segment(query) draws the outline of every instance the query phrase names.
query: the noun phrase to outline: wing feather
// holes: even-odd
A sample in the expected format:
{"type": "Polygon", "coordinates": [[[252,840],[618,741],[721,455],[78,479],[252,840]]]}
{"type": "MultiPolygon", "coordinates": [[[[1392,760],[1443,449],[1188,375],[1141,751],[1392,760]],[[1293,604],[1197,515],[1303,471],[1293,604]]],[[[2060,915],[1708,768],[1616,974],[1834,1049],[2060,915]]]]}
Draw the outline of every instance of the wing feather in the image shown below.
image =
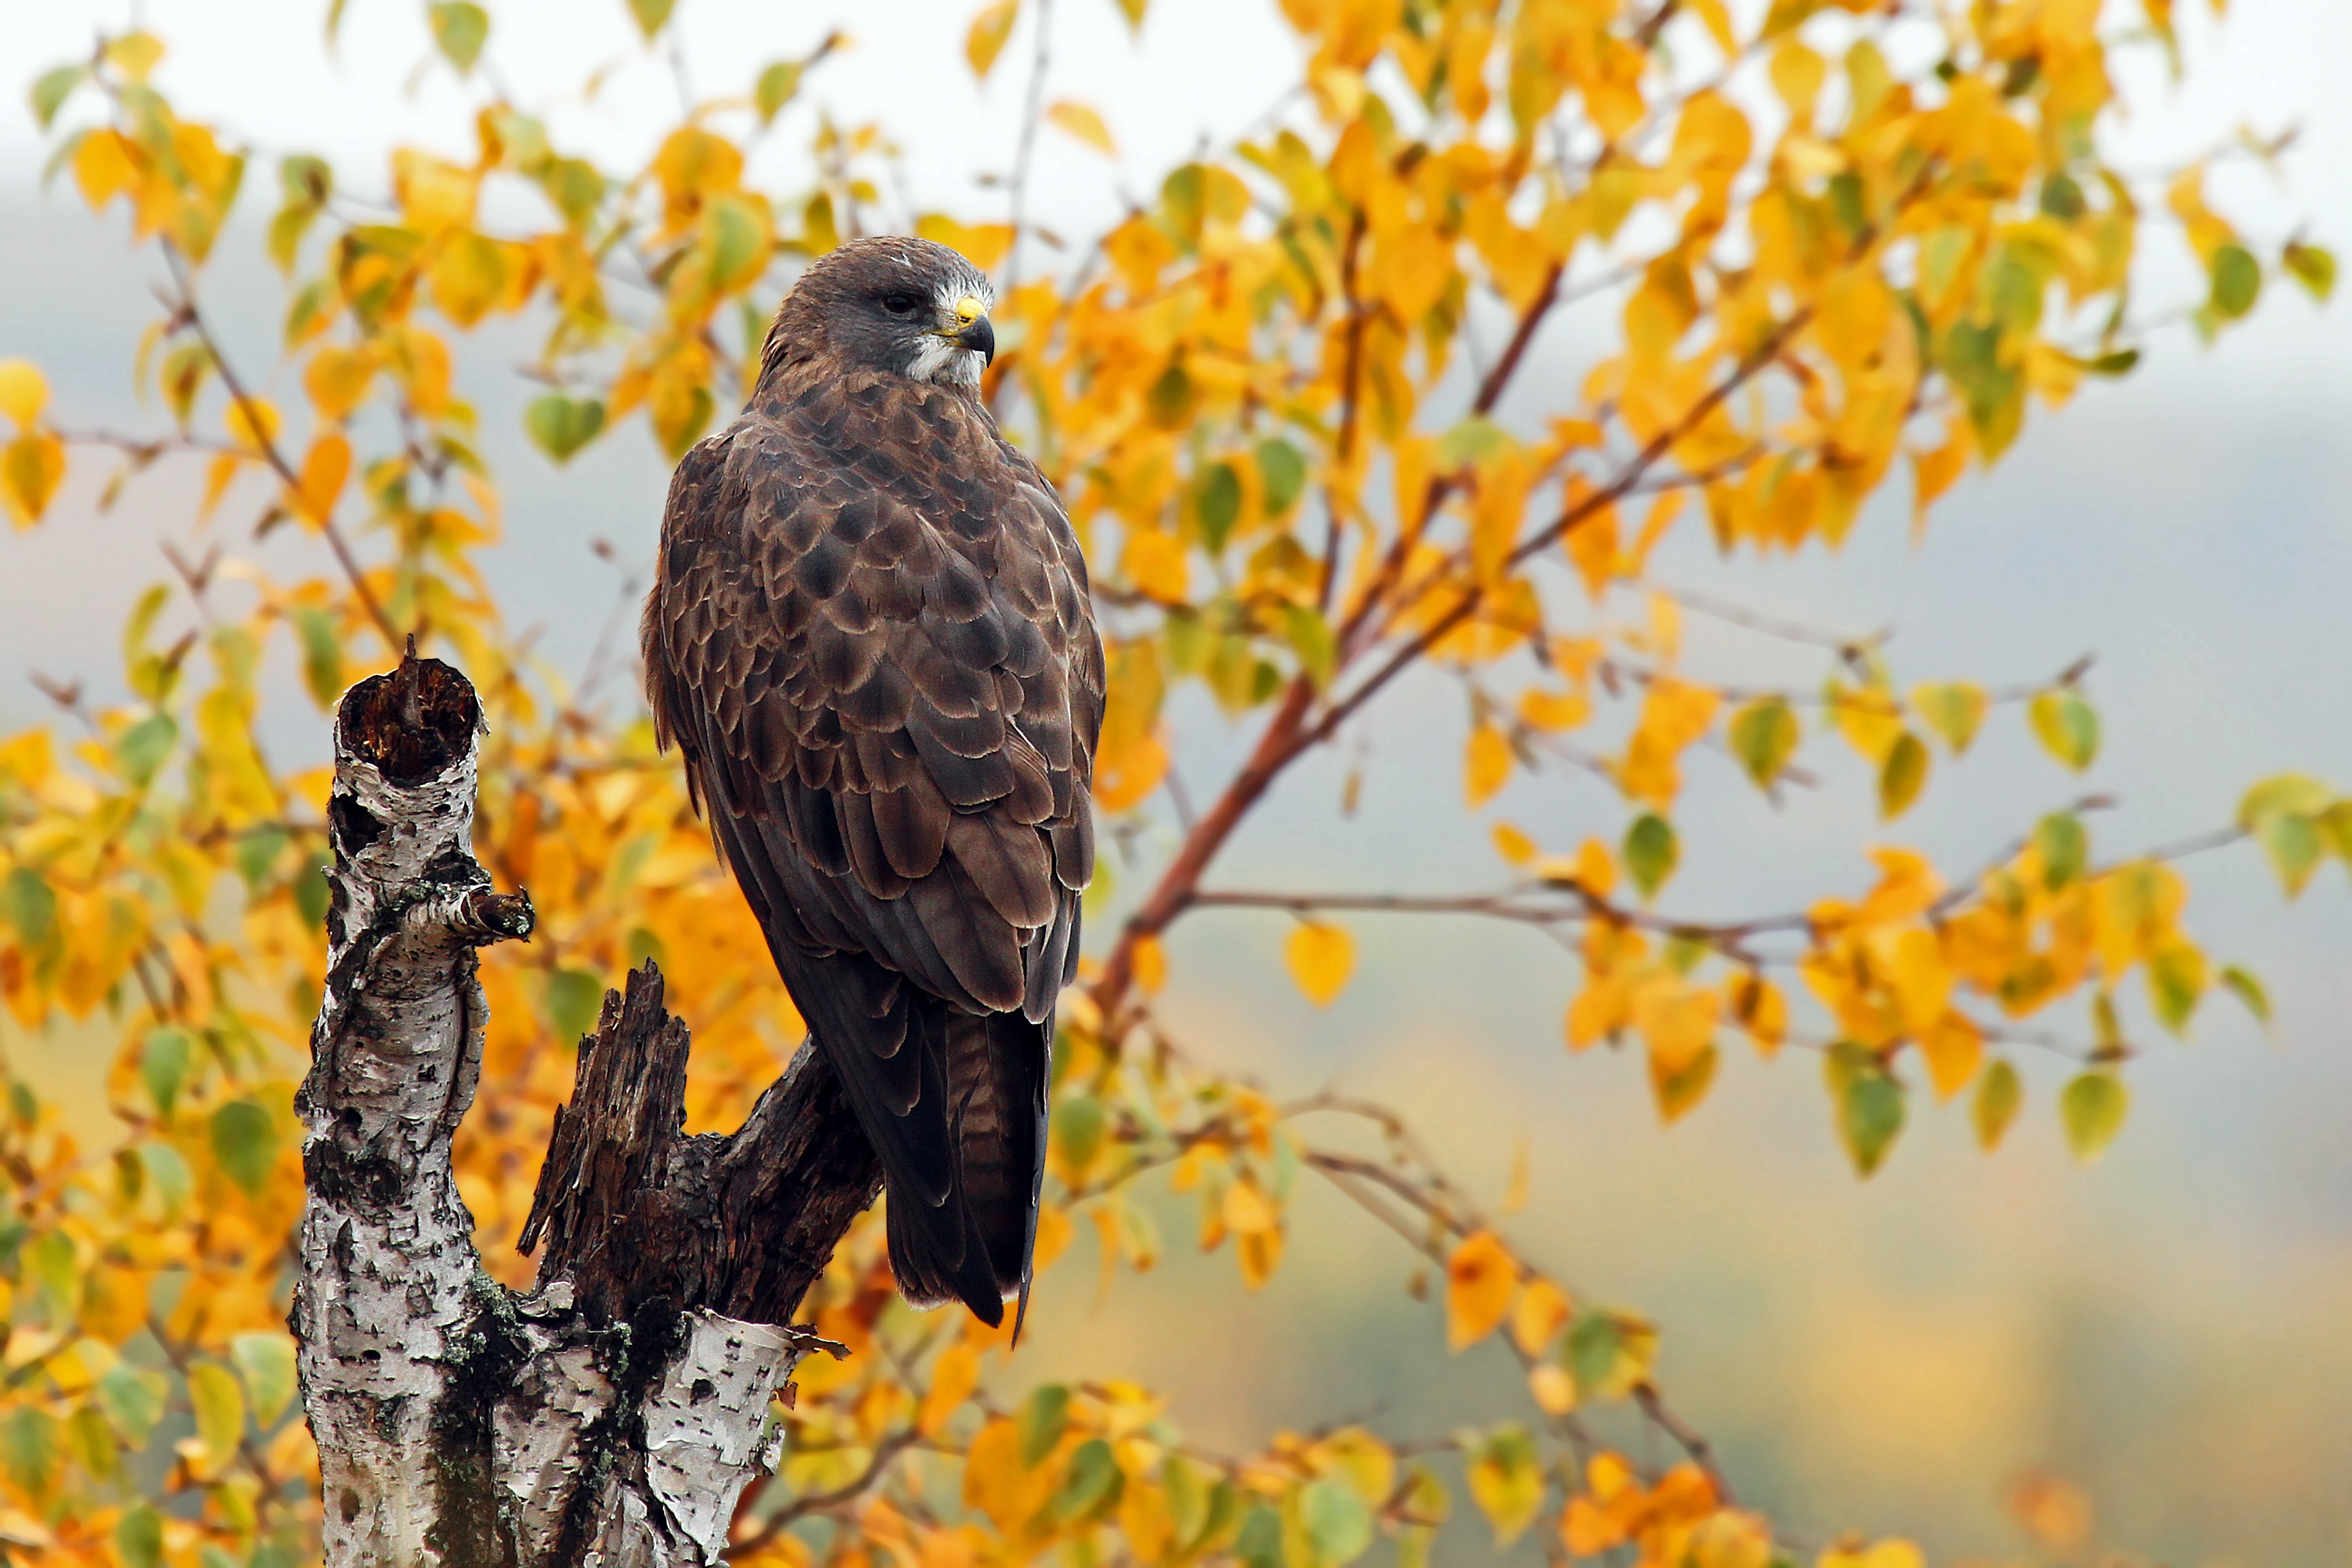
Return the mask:
{"type": "Polygon", "coordinates": [[[661,742],[684,752],[690,793],[765,931],[781,974],[835,1068],[887,1172],[892,1256],[910,1300],[962,1300],[992,1323],[1006,1295],[1025,1290],[1042,1161],[1054,999],[1073,973],[1094,838],[1087,790],[1100,721],[1103,666],[1076,538],[1050,488],[974,403],[942,388],[802,364],[803,384],[770,385],[735,426],[690,451],[674,479],[644,635],[647,687],[661,742]]]}

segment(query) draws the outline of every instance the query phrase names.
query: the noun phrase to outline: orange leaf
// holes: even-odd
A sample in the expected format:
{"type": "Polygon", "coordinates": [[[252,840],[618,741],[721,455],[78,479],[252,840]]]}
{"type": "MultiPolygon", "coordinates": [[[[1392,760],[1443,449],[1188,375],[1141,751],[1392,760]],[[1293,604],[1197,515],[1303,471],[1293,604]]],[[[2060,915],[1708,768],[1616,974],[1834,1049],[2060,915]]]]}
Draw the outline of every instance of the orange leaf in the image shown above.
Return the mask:
{"type": "Polygon", "coordinates": [[[1136,983],[1148,994],[1157,994],[1163,989],[1167,979],[1168,966],[1164,945],[1158,936],[1147,934],[1136,939],[1132,948],[1131,965],[1136,983]]]}
{"type": "Polygon", "coordinates": [[[289,496],[294,510],[307,522],[322,529],[332,514],[335,502],[350,474],[352,451],[347,439],[338,433],[331,432],[315,438],[302,463],[299,487],[289,496]]]}
{"type": "Polygon", "coordinates": [[[917,1418],[918,1430],[926,1436],[936,1436],[976,1388],[980,1368],[979,1352],[968,1342],[958,1342],[941,1352],[932,1369],[931,1384],[922,1401],[917,1418]]]}
{"type": "Polygon", "coordinates": [[[1286,944],[1284,958],[1294,981],[1317,1007],[1328,1007],[1347,984],[1355,963],[1354,939],[1345,928],[1307,920],[1295,928],[1286,944]]]}
{"type": "Polygon", "coordinates": [[[1508,1313],[1517,1284],[1517,1267],[1499,1240],[1490,1231],[1481,1230],[1465,1238],[1448,1259],[1446,1302],[1449,1349],[1457,1352],[1481,1340],[1495,1330],[1508,1313]]]}
{"type": "Polygon", "coordinates": [[[1484,722],[1474,729],[1468,742],[1465,761],[1465,794],[1471,809],[1478,808],[1497,793],[1509,777],[1514,759],[1508,742],[1498,729],[1484,722]]]}

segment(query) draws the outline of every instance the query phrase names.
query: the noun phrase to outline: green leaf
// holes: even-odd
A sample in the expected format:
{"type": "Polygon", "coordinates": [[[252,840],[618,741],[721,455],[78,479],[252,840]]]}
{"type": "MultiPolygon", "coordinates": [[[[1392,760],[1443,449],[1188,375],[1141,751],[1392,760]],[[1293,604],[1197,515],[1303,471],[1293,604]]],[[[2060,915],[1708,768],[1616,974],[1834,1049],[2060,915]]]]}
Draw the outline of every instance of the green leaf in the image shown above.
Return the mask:
{"type": "Polygon", "coordinates": [[[1305,490],[1308,471],[1304,457],[1287,441],[1272,437],[1258,443],[1255,454],[1260,475],[1264,510],[1267,519],[1277,518],[1286,512],[1305,490]]]}
{"type": "Polygon", "coordinates": [[[1520,444],[1500,426],[1484,415],[1472,414],[1453,426],[1439,441],[1438,459],[1442,468],[1450,471],[1467,466],[1476,467],[1497,456],[1517,449],[1520,444]]]}
{"type": "Polygon", "coordinates": [[[776,61],[763,69],[755,85],[754,98],[761,125],[767,125],[796,94],[804,65],[798,61],[776,61]]]}
{"type": "Polygon", "coordinates": [[[1116,1504],[1123,1488],[1123,1476],[1108,1443],[1098,1436],[1081,1445],[1072,1456],[1062,1483],[1047,1509],[1054,1521],[1067,1525],[1096,1516],[1116,1504]]]}
{"type": "Polygon", "coordinates": [[[310,694],[323,710],[332,712],[346,686],[342,645],[333,618],[328,612],[311,605],[294,608],[291,618],[301,646],[304,679],[310,694]]]}
{"type": "Polygon", "coordinates": [[[1051,1135],[1062,1166],[1074,1180],[1081,1181],[1099,1153],[1109,1123],[1107,1109],[1099,1099],[1086,1093],[1072,1093],[1062,1096],[1051,1117],[1051,1135]]]}
{"type": "Polygon", "coordinates": [[[1272,1509],[1260,1506],[1253,1509],[1245,1519],[1234,1548],[1234,1558],[1246,1568],[1284,1568],[1281,1521],[1272,1509]]]}
{"type": "Polygon", "coordinates": [[[465,0],[444,0],[427,6],[427,16],[436,44],[461,77],[468,75],[479,56],[489,32],[489,16],[480,6],[465,0]]]}
{"type": "Polygon", "coordinates": [[[2128,1106],[2128,1093],[2121,1079],[2111,1070],[2097,1068],[2076,1076],[2062,1092],[2060,1103],[2061,1117],[2069,1146],[2077,1160],[2087,1163],[2110,1143],[2124,1123],[2128,1106]]]}
{"type": "Polygon", "coordinates": [[[165,1412],[169,1393],[169,1381],[160,1373],[137,1368],[120,1361],[98,1380],[94,1390],[98,1405],[126,1447],[135,1452],[144,1448],[153,1429],[165,1412]]]}
{"type": "Polygon", "coordinates": [[[268,1110],[251,1100],[239,1099],[221,1106],[211,1118],[209,1131],[213,1153],[225,1173],[247,1193],[257,1193],[271,1173],[276,1161],[278,1136],[268,1110]]]}
{"type": "Polygon", "coordinates": [[[272,1426],[291,1402],[297,1388],[295,1344],[289,1336],[283,1332],[248,1332],[233,1337],[230,1345],[230,1356],[242,1378],[257,1425],[265,1429],[272,1426]]]}
{"type": "Polygon", "coordinates": [[[2221,984],[2232,993],[2258,1022],[2267,1026],[2273,1016],[2265,987],[2257,975],[2243,966],[2232,963],[2222,967],[2219,977],[2221,984]]]}
{"type": "Polygon", "coordinates": [[[2272,815],[2287,814],[2315,816],[2326,811],[2336,800],[2333,793],[2325,783],[2304,773],[2285,773],[2261,780],[2248,789],[2238,808],[2237,822],[2250,831],[2257,828],[2262,819],[2272,815]]]}
{"type": "Polygon", "coordinates": [[[58,1483],[62,1467],[58,1421],[44,1410],[22,1405],[0,1420],[0,1468],[21,1490],[30,1495],[37,1504],[46,1500],[58,1483]]]}
{"type": "Polygon", "coordinates": [[[1507,1424],[1475,1444],[1465,1444],[1470,1457],[1466,1478],[1473,1498],[1493,1527],[1496,1549],[1505,1549],[1522,1535],[1540,1510],[1546,1488],[1545,1475],[1535,1442],[1523,1426],[1507,1424]]]}
{"type": "Polygon", "coordinates": [[[193,1175],[185,1160],[174,1147],[163,1142],[152,1142],[139,1146],[138,1154],[148,1183],[152,1184],[162,1201],[166,1217],[176,1218],[184,1208],[194,1190],[193,1175]]]}
{"type": "Polygon", "coordinates": [[[1891,820],[1906,812],[1923,790],[1929,769],[1929,754],[1926,746],[1916,734],[1906,730],[1898,737],[1888,752],[1880,772],[1879,787],[1882,818],[1891,820]]]}
{"type": "Polygon", "coordinates": [[[2099,725],[2095,711],[2072,687],[2063,687],[2042,692],[2032,700],[2028,712],[2032,727],[2045,750],[2071,770],[2080,772],[2092,765],[2099,746],[2099,725]]]}
{"type": "Polygon", "coordinates": [[[2283,253],[2282,266],[2316,299],[2324,303],[2329,300],[2336,283],[2337,265],[2333,254],[2325,248],[2298,241],[2289,243],[2283,253]]]}
{"type": "Polygon", "coordinates": [[[1066,1428],[1070,1394],[1067,1386],[1049,1383],[1034,1388],[1023,1408],[1015,1423],[1023,1465],[1033,1468],[1055,1449],[1066,1428]]]}
{"type": "Polygon", "coordinates": [[[154,713],[126,730],[116,742],[116,751],[126,781],[135,788],[146,788],[169,757],[178,737],[178,726],[169,714],[154,713]]]}
{"type": "Polygon", "coordinates": [[[161,1568],[163,1562],[163,1530],[161,1516],[151,1507],[143,1503],[124,1514],[118,1523],[115,1535],[117,1552],[127,1568],[161,1568]]]}
{"type": "Polygon", "coordinates": [[[292,838],[285,829],[273,825],[266,824],[247,829],[236,836],[235,856],[236,868],[248,891],[258,891],[292,838]]]}
{"type": "Polygon", "coordinates": [[[2153,1007],[2159,1020],[2173,1034],[2180,1035],[2208,986],[2207,963],[2200,950],[2186,942],[2176,942],[2159,950],[2148,959],[2147,978],[2153,1007]]]}
{"type": "Polygon", "coordinates": [[[1671,876],[1678,861],[1678,844],[1672,826],[1659,816],[1645,813],[1629,826],[1622,844],[1622,858],[1644,899],[1653,897],[1671,876]]]}
{"type": "Polygon", "coordinates": [[[2043,182],[2039,205],[2044,214],[2070,222],[2082,216],[2087,205],[2080,184],[2069,174],[2060,171],[2052,174],[2043,182]]]}
{"type": "Polygon", "coordinates": [[[1901,1084],[1881,1068],[1852,1072],[1845,1084],[1840,1106],[1839,1128],[1858,1173],[1866,1178],[1879,1168],[1905,1123],[1906,1099],[1901,1084]]]}
{"type": "Polygon", "coordinates": [[[150,1031],[142,1046],[141,1070],[143,1082],[160,1116],[170,1117],[182,1089],[185,1085],[194,1058],[194,1042],[187,1031],[175,1026],[163,1026],[150,1031]]]}
{"type": "Polygon", "coordinates": [[[2263,816],[2254,823],[2254,835],[2263,847],[2290,899],[2299,895],[2326,851],[2317,820],[2309,816],[2282,812],[2263,816]]]}
{"type": "Polygon", "coordinates": [[[1375,1531],[1372,1516],[1363,1502],[1346,1488],[1328,1480],[1317,1480],[1301,1489],[1298,1498],[1299,1520],[1319,1568],[1336,1568],[1361,1555],[1371,1544],[1375,1531]]]}
{"type": "Polygon", "coordinates": [[[607,417],[604,403],[593,399],[574,400],[554,392],[532,401],[524,414],[525,429],[534,442],[560,465],[600,434],[607,417]]]}
{"type": "Polygon", "coordinates": [[[2103,377],[2116,378],[2126,375],[2138,366],[2142,352],[2137,348],[2124,348],[2074,362],[2086,373],[2103,377]]]}
{"type": "Polygon", "coordinates": [[[246,1405],[243,1388],[231,1371],[214,1363],[201,1361],[188,1367],[185,1374],[190,1400],[194,1411],[197,1434],[216,1467],[235,1455],[246,1426],[246,1405]]]}
{"type": "Polygon", "coordinates": [[[1300,659],[1300,667],[1318,690],[1327,688],[1336,674],[1336,640],[1327,619],[1311,606],[1291,604],[1284,605],[1284,624],[1286,638],[1300,659]]]}
{"type": "Polygon", "coordinates": [[[47,132],[61,107],[73,89],[88,78],[88,68],[79,65],[67,65],[52,68],[37,79],[29,91],[29,100],[37,121],[41,130],[47,132]]]}
{"type": "Polygon", "coordinates": [[[1735,756],[1759,788],[1769,788],[1798,747],[1801,738],[1800,723],[1785,700],[1776,697],[1750,702],[1739,710],[1728,725],[1727,739],[1735,756]]]}
{"type": "Polygon", "coordinates": [[[1964,753],[1972,742],[1990,702],[1985,689],[1972,683],[1925,683],[1914,689],[1911,701],[1916,716],[1943,740],[1955,755],[1964,753]]]}
{"type": "Polygon", "coordinates": [[[1196,400],[1192,380],[1180,363],[1171,363],[1153,383],[1147,395],[1147,407],[1153,423],[1164,429],[1180,429],[1190,424],[1196,400]]]}
{"type": "Polygon", "coordinates": [[[596,974],[574,967],[553,970],[547,979],[545,1005],[557,1039],[572,1045],[597,1030],[606,988],[596,974]]]}
{"type": "Polygon", "coordinates": [[[1219,462],[1209,466],[1197,482],[1194,494],[1194,508],[1204,546],[1212,555],[1222,551],[1240,513],[1242,491],[1238,474],[1230,463],[1219,462]]]}
{"type": "Polygon", "coordinates": [[[627,0],[628,7],[646,39],[650,42],[668,20],[674,7],[675,0],[627,0]]]}
{"type": "Polygon", "coordinates": [[[56,895],[38,873],[26,866],[19,866],[11,870],[5,882],[0,882],[0,916],[15,927],[25,948],[45,947],[56,931],[56,895]]]}
{"type": "Polygon", "coordinates": [[[291,877],[289,883],[299,918],[307,928],[315,931],[322,928],[330,901],[331,890],[327,879],[329,868],[324,858],[320,857],[300,868],[291,877]]]}
{"type": "Polygon", "coordinates": [[[2071,813],[2054,813],[2043,817],[2034,829],[2033,843],[2042,859],[2043,886],[2053,892],[2069,885],[2081,876],[2088,864],[2089,835],[2079,818],[2071,813]]]}
{"type": "Polygon", "coordinates": [[[2262,267],[2254,256],[2242,246],[2232,243],[2220,246],[2211,260],[2210,308],[2225,320],[2245,316],[2258,300],[2263,280],[2262,267]]]}

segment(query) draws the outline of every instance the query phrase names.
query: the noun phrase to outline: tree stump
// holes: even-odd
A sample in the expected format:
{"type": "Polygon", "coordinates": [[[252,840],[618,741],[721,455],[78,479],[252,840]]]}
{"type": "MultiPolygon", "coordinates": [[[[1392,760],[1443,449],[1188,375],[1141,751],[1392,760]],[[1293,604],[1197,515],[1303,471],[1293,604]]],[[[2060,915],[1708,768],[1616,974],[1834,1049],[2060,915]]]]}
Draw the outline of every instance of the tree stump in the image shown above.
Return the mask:
{"type": "Polygon", "coordinates": [[[817,1341],[790,1320],[851,1222],[879,1193],[880,1169],[821,1053],[806,1045],[733,1135],[682,1135],[688,1031],[664,1010],[661,977],[650,963],[606,997],[597,1034],[583,1040],[572,1100],[560,1109],[522,1247],[546,1246],[530,1293],[509,1292],[484,1272],[451,1166],[451,1139],[475,1097],[487,1017],[476,949],[531,933],[528,893],[499,894],[469,849],[481,709],[457,669],[411,651],[395,672],[360,682],[336,713],[328,979],[300,1095],[307,1191],[293,1316],[305,1409],[320,1449],[330,1568],[662,1568],[718,1563],[741,1489],[779,1455],[769,1402],[817,1341]]]}

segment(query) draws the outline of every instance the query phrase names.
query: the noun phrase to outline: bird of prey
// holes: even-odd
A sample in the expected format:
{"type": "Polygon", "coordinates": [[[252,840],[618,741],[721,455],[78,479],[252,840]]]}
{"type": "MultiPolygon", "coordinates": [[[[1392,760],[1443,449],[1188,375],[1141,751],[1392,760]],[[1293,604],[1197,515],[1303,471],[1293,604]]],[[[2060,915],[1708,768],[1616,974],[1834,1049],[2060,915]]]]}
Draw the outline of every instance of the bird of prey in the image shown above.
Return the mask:
{"type": "Polygon", "coordinates": [[[682,752],[690,792],[761,927],[782,978],[840,1079],[886,1173],[888,1248],[901,1293],[920,1307],[959,1299],[993,1326],[1013,1297],[1025,1309],[1045,1149],[1054,1005],[1077,964],[1081,896],[1095,853],[1088,795],[1106,673],[1077,538],[1050,483],[1002,436],[979,388],[995,348],[988,279],[956,251],[925,240],[878,237],[846,244],[810,265],[774,317],[750,402],[731,427],[693,447],[674,473],[642,635],[648,696],[662,742],[682,752]]]}

